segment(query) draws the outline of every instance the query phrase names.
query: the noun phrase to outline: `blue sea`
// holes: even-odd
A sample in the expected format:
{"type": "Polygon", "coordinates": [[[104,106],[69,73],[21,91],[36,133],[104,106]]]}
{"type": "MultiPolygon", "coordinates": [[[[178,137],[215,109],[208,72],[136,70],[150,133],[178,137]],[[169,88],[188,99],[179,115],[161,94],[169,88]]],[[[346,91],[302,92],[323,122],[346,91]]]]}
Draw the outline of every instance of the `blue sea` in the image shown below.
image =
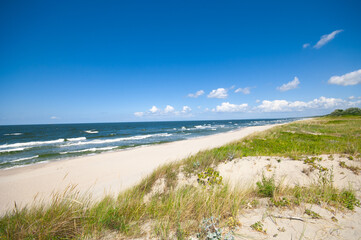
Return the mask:
{"type": "Polygon", "coordinates": [[[4,126],[0,126],[0,168],[10,168],[17,167],[49,161],[55,161],[60,159],[77,157],[77,156],[98,154],[104,152],[118,151],[145,145],[165,143],[231,131],[247,127],[290,122],[296,120],[296,118],[289,118],[285,119],[265,119],[205,121],[183,121],[159,122],[106,123],[76,124],[22,125],[4,126]]]}

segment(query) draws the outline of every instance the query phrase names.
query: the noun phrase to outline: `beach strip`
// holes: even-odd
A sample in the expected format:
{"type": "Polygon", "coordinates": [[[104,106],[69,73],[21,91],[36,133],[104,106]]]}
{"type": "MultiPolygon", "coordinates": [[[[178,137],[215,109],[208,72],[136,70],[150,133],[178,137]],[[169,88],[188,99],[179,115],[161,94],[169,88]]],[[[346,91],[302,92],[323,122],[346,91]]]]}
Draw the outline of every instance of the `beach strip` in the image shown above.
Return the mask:
{"type": "Polygon", "coordinates": [[[69,185],[76,185],[76,189],[83,193],[91,193],[94,199],[98,199],[107,194],[116,194],[125,189],[134,185],[161,165],[185,158],[202,150],[218,147],[247,136],[258,131],[263,131],[280,124],[249,127],[235,131],[168,143],[156,145],[145,146],[127,150],[106,153],[69,159],[17,168],[0,170],[0,213],[4,213],[7,210],[14,208],[14,201],[18,207],[33,203],[35,195],[37,200],[42,199],[46,201],[50,200],[52,193],[64,191],[69,185]]]}

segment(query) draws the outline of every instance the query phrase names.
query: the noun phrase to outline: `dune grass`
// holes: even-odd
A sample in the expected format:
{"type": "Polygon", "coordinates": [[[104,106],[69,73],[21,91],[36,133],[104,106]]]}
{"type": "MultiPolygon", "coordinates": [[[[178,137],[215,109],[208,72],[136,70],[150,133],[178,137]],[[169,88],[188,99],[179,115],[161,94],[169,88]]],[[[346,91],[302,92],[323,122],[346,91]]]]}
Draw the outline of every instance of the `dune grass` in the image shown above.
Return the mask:
{"type": "Polygon", "coordinates": [[[302,203],[327,204],[336,208],[345,208],[352,209],[360,204],[353,191],[349,189],[337,189],[333,186],[332,171],[328,170],[320,171],[319,182],[307,187],[289,187],[280,185],[271,178],[264,178],[254,186],[240,186],[232,187],[228,184],[218,182],[210,187],[186,185],[177,189],[177,179],[180,172],[189,177],[195,175],[226,161],[245,156],[285,156],[299,159],[306,155],[331,154],[348,154],[354,158],[359,158],[361,150],[361,117],[324,117],[315,119],[293,123],[276,127],[264,132],[254,134],[242,140],[217,148],[201,152],[184,160],[166,165],[160,167],[134,187],[119,194],[116,198],[108,196],[98,202],[94,202],[90,198],[79,195],[75,188],[69,188],[64,193],[55,195],[50,205],[40,204],[8,212],[5,216],[0,218],[0,239],[84,239],[90,236],[96,237],[111,233],[118,233],[125,237],[143,237],[148,234],[159,239],[185,239],[191,235],[199,234],[200,238],[205,237],[201,226],[205,219],[216,218],[218,228],[232,229],[229,219],[235,219],[240,212],[246,207],[253,207],[257,205],[258,199],[265,198],[275,207],[291,207],[302,203]],[[160,179],[165,179],[165,192],[153,194],[150,198],[146,198],[152,190],[154,185],[160,179]]]}

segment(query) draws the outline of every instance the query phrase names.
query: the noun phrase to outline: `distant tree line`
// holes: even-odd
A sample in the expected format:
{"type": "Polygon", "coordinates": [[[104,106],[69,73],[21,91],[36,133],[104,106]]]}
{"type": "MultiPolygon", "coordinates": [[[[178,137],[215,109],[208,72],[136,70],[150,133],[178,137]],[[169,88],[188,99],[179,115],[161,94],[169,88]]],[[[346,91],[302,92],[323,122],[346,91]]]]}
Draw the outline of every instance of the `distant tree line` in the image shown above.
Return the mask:
{"type": "Polygon", "coordinates": [[[328,115],[330,116],[347,116],[345,115],[352,116],[361,116],[361,109],[359,108],[349,108],[345,110],[339,109],[334,110],[333,112],[328,115]]]}

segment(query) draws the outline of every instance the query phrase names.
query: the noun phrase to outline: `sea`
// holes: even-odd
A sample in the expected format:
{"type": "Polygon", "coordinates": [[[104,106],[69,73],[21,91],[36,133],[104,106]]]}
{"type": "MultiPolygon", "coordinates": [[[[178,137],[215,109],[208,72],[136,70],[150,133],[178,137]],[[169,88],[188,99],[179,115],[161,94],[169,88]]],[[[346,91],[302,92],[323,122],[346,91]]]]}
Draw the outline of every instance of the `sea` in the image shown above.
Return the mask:
{"type": "Polygon", "coordinates": [[[20,125],[12,125],[0,126],[0,169],[4,169],[18,167],[69,158],[74,158],[79,156],[99,154],[105,152],[121,151],[127,149],[149,145],[165,143],[232,131],[251,126],[258,126],[291,122],[300,118],[284,118],[282,119],[260,119],[238,120],[193,121],[146,122],[97,123],[73,124],[20,125]]]}

